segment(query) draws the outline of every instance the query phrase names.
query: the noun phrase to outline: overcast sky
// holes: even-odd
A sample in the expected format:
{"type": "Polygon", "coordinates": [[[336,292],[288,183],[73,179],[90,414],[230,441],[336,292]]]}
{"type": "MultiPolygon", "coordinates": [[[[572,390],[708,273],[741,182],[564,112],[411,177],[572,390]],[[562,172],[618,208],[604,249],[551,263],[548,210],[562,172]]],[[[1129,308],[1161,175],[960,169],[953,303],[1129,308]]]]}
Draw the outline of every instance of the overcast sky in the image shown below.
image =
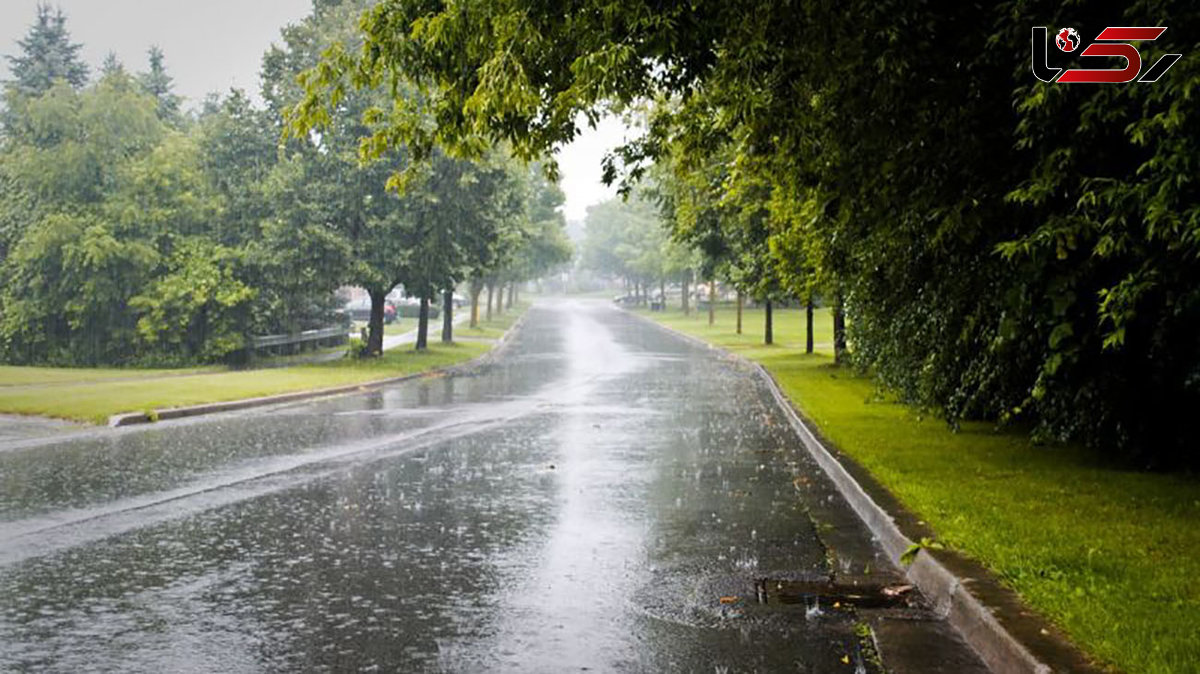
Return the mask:
{"type": "MultiPolygon", "coordinates": [[[[258,100],[258,77],[262,55],[272,42],[278,41],[280,28],[309,14],[310,0],[59,0],[50,4],[63,9],[73,41],[83,44],[82,56],[95,74],[105,55],[112,50],[131,72],[147,68],[146,50],[156,44],[164,51],[167,70],[174,79],[177,93],[187,98],[185,106],[196,106],[207,93],[241,87],[258,100]]],[[[620,142],[626,130],[619,120],[607,120],[596,130],[585,129],[581,138],[559,152],[563,188],[567,197],[565,216],[571,220],[583,219],[587,207],[616,193],[600,184],[602,154],[620,142]]],[[[25,35],[35,17],[38,0],[0,0],[0,54],[13,55],[19,50],[16,41],[25,35]]],[[[0,72],[8,80],[8,62],[4,59],[0,72]]]]}

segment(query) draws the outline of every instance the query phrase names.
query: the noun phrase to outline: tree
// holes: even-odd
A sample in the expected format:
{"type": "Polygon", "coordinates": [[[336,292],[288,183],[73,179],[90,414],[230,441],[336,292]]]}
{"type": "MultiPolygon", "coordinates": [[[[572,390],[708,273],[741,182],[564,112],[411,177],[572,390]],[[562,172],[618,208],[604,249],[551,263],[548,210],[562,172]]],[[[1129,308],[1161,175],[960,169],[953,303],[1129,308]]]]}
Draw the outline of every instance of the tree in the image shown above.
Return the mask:
{"type": "Polygon", "coordinates": [[[6,354],[15,360],[85,364],[126,361],[136,343],[136,317],[125,305],[157,265],[157,251],[138,226],[145,213],[124,221],[106,199],[130,184],[132,166],[155,148],[165,133],[154,116],[153,103],[128,87],[119,75],[108,77],[88,90],[76,91],[62,80],[40,97],[25,100],[19,115],[11,118],[2,165],[14,191],[4,202],[6,220],[20,222],[0,274],[4,278],[0,294],[0,341],[6,354]]]}
{"type": "MultiPolygon", "coordinates": [[[[1011,351],[1026,350],[1035,355],[1026,395],[1009,410],[1036,410],[1046,435],[1063,438],[1081,437],[1097,444],[1122,447],[1144,465],[1173,466],[1198,463],[1195,432],[1175,411],[1200,405],[1200,188],[1192,179],[1200,145],[1200,117],[1192,93],[1200,80],[1200,58],[1191,29],[1200,19],[1200,7],[1186,2],[1156,1],[1126,5],[1106,2],[1091,8],[1082,33],[1093,33],[1108,25],[1171,26],[1159,40],[1137,45],[1147,65],[1167,52],[1184,55],[1152,88],[1047,86],[1017,77],[1013,93],[1017,120],[1012,138],[1027,163],[1006,197],[1021,208],[1023,228],[1004,227],[998,250],[1015,268],[1020,281],[1011,288],[997,339],[1011,351]]],[[[1006,24],[996,39],[1012,39],[1018,27],[1006,24]]],[[[1033,4],[1022,0],[1010,4],[1013,12],[1029,11],[1033,4]]],[[[1046,21],[1067,20],[1070,10],[1064,6],[1046,21]]]]}
{"type": "MultiPolygon", "coordinates": [[[[9,185],[0,201],[0,230],[5,234],[0,297],[0,348],[11,361],[71,364],[176,364],[225,361],[242,349],[248,332],[262,324],[251,317],[261,288],[277,288],[256,272],[263,257],[249,254],[266,239],[255,216],[237,222],[247,227],[231,236],[229,191],[223,191],[204,160],[220,155],[231,172],[237,170],[234,153],[221,154],[222,144],[210,132],[216,120],[210,115],[201,126],[186,132],[168,127],[156,116],[157,100],[143,93],[123,70],[111,67],[96,85],[77,92],[61,81],[41,96],[23,100],[19,115],[13,116],[0,153],[0,177],[9,185]]],[[[237,176],[246,183],[263,178],[244,170],[237,176]]],[[[267,125],[270,149],[278,132],[267,125]]]]}
{"type": "Polygon", "coordinates": [[[17,41],[22,54],[6,57],[15,79],[6,83],[7,94],[31,98],[47,93],[60,79],[75,89],[80,89],[87,83],[88,68],[79,58],[80,44],[71,42],[66,26],[66,18],[61,10],[52,10],[48,4],[38,4],[36,20],[24,38],[17,41]]]}
{"type": "Polygon", "coordinates": [[[138,74],[138,80],[142,89],[157,100],[158,104],[157,110],[159,118],[169,123],[179,123],[181,98],[173,93],[173,79],[167,74],[164,64],[164,54],[158,46],[151,46],[148,51],[149,71],[138,74]]]}
{"type": "MultiPolygon", "coordinates": [[[[382,352],[386,295],[402,283],[411,253],[406,236],[413,224],[411,205],[386,186],[390,177],[407,166],[407,158],[401,154],[384,161],[360,163],[358,138],[372,130],[362,117],[384,100],[379,92],[363,90],[347,99],[338,114],[330,118],[322,133],[297,136],[285,147],[285,158],[275,170],[272,190],[277,194],[275,216],[281,222],[271,230],[280,235],[279,243],[292,249],[282,251],[283,258],[304,259],[303,269],[321,269],[323,264],[332,274],[332,285],[349,284],[366,288],[372,304],[365,353],[376,356],[382,352]],[[288,241],[290,231],[305,232],[301,241],[316,244],[316,249],[305,250],[288,241]]],[[[319,61],[321,52],[329,46],[350,39],[359,7],[353,3],[328,6],[283,31],[283,45],[273,46],[263,58],[263,91],[269,107],[278,115],[301,93],[294,83],[299,72],[319,61]]]]}
{"type": "Polygon", "coordinates": [[[639,289],[652,282],[656,284],[664,277],[662,250],[666,238],[655,205],[648,200],[635,196],[627,201],[618,197],[588,207],[585,223],[585,236],[582,251],[582,265],[599,273],[622,279],[639,289]]]}
{"type": "Polygon", "coordinates": [[[118,58],[115,52],[110,51],[106,54],[101,67],[101,78],[114,77],[122,77],[128,74],[123,64],[118,58]]]}

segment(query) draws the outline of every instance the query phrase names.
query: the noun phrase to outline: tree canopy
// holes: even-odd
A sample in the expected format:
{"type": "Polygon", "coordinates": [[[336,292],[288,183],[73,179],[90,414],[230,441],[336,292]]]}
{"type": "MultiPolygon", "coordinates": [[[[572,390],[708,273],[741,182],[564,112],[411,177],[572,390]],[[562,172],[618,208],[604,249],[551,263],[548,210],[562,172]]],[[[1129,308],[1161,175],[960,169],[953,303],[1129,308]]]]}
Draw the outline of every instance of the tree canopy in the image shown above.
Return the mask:
{"type": "Polygon", "coordinates": [[[72,42],[66,27],[66,18],[61,10],[54,10],[47,4],[38,4],[36,18],[26,36],[18,41],[21,52],[15,56],[6,56],[15,79],[7,84],[6,88],[17,95],[31,97],[46,93],[60,80],[77,89],[85,85],[88,78],[88,69],[78,55],[82,45],[72,42]]]}

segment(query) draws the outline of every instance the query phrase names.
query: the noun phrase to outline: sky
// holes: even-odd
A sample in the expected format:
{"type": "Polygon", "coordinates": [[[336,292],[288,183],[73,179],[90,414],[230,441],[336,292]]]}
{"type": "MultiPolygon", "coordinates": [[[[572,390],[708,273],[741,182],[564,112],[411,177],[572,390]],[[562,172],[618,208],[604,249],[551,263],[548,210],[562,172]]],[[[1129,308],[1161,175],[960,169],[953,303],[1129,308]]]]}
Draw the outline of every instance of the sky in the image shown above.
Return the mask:
{"type": "MultiPolygon", "coordinates": [[[[112,51],[134,73],[147,69],[146,50],[154,44],[164,51],[166,71],[175,79],[176,93],[186,98],[185,107],[197,107],[207,94],[239,86],[258,101],[258,76],[263,52],[279,39],[280,29],[307,16],[311,6],[310,0],[58,0],[50,3],[64,11],[73,41],[83,44],[82,57],[95,74],[108,51],[112,51]]],[[[566,200],[564,211],[567,220],[583,220],[587,206],[614,196],[616,191],[603,186],[600,180],[603,153],[620,143],[626,132],[623,124],[615,118],[605,118],[595,131],[582,124],[583,134],[557,153],[566,200]]],[[[38,0],[0,0],[0,54],[13,55],[18,51],[17,40],[24,36],[35,17],[38,0]]],[[[0,79],[10,78],[6,59],[0,66],[0,79]]]]}

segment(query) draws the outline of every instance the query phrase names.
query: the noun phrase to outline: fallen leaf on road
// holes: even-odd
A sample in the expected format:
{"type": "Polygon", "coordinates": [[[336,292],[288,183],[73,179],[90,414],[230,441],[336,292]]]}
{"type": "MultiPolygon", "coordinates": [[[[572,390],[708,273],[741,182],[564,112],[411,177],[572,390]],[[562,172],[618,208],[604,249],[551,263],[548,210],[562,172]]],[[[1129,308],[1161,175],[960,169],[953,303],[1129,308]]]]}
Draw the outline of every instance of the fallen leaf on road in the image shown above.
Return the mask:
{"type": "Polygon", "coordinates": [[[736,596],[723,596],[719,598],[720,604],[730,604],[738,602],[740,598],[736,596]]]}

